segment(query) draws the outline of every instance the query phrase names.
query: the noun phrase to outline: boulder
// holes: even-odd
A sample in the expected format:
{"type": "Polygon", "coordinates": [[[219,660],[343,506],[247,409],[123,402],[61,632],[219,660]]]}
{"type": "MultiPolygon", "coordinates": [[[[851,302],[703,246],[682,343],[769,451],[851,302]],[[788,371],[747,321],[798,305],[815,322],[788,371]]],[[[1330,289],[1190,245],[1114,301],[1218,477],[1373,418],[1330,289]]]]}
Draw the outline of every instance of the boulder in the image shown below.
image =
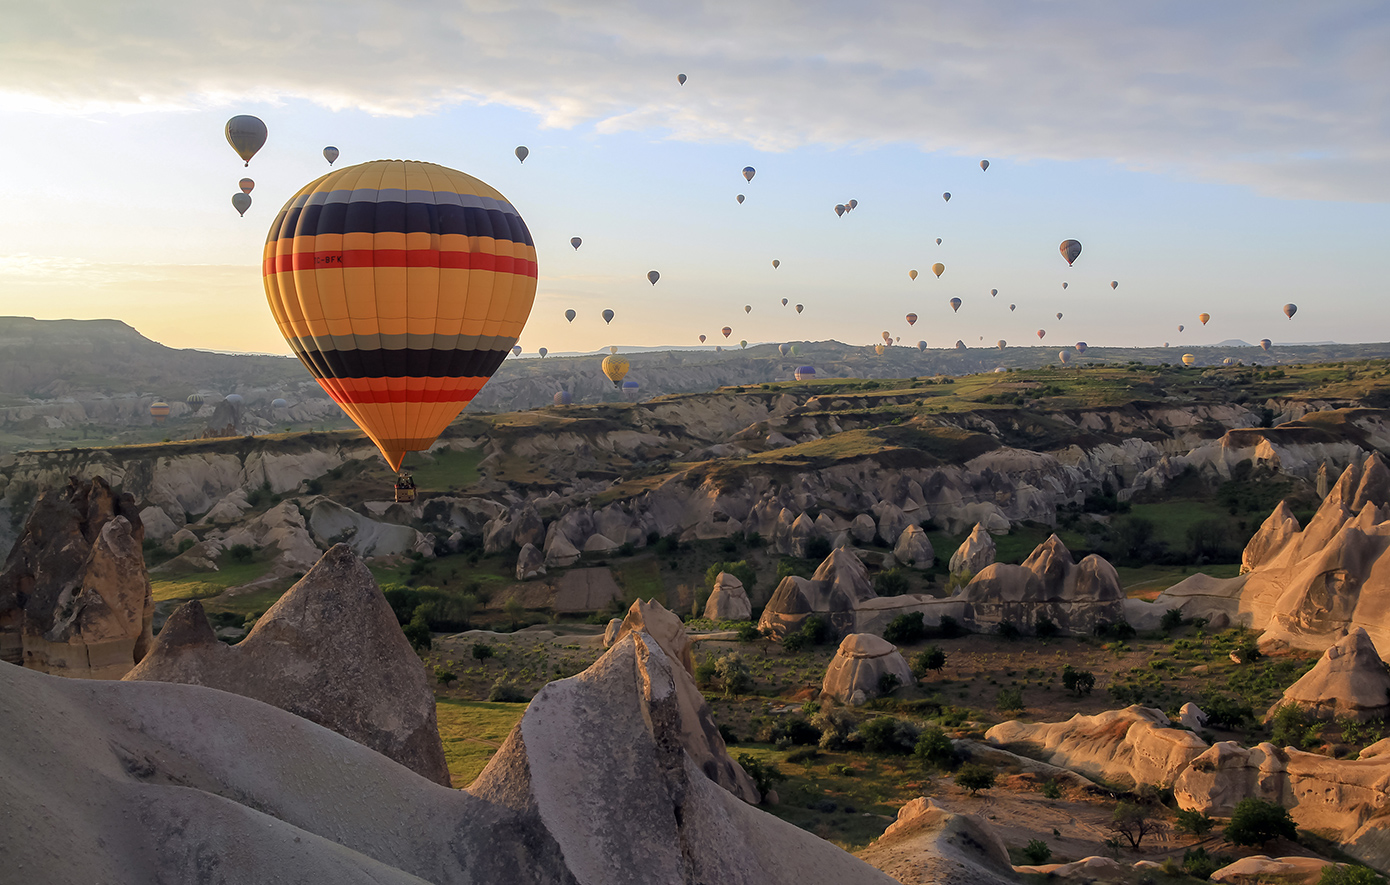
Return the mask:
{"type": "Polygon", "coordinates": [[[262,616],[246,638],[233,647],[216,640],[199,602],[187,603],[170,616],[149,654],[123,678],[130,681],[169,682],[201,685],[260,700],[317,723],[384,754],[439,784],[449,785],[449,775],[436,722],[433,691],[425,671],[366,565],[345,544],[332,547],[311,570],[262,616]]]}
{"type": "Polygon", "coordinates": [[[834,698],[842,703],[861,703],[880,694],[880,680],[886,675],[895,676],[901,685],[910,685],[915,681],[906,661],[893,644],[874,634],[860,633],[847,635],[839,646],[835,656],[829,664],[822,686],[822,697],[834,698]]]}
{"type": "Polygon", "coordinates": [[[949,570],[952,575],[975,575],[994,562],[996,554],[996,546],[992,536],[981,523],[976,523],[969,536],[957,549],[950,559],[949,570]]]}
{"type": "Polygon", "coordinates": [[[230,525],[239,521],[244,513],[251,507],[245,491],[238,487],[218,501],[198,522],[203,525],[230,525]]]}
{"type": "Polygon", "coordinates": [[[865,544],[872,542],[877,531],[873,517],[867,514],[859,514],[850,522],[849,533],[858,543],[865,544]]]}
{"type": "Polygon", "coordinates": [[[1241,858],[1232,863],[1213,872],[1209,877],[1209,881],[1234,885],[1261,885],[1274,881],[1291,885],[1315,885],[1321,879],[1325,866],[1338,866],[1332,861],[1316,857],[1296,856],[1273,858],[1263,855],[1255,855],[1241,858]]]}
{"type": "Polygon", "coordinates": [[[411,527],[378,521],[350,509],[326,497],[317,497],[303,505],[308,512],[307,527],[316,541],[325,546],[344,543],[350,546],[361,557],[385,556],[405,554],[418,549],[423,539],[422,535],[411,527]]]}
{"type": "Polygon", "coordinates": [[[139,511],[139,518],[143,526],[146,539],[161,542],[166,541],[181,530],[181,526],[177,525],[161,508],[150,506],[139,511]]]}
{"type": "Polygon", "coordinates": [[[885,545],[893,545],[912,521],[898,506],[889,502],[882,502],[872,508],[877,518],[877,537],[885,545]]]}
{"type": "Polygon", "coordinates": [[[896,879],[902,885],[1012,885],[1016,879],[1006,846],[999,834],[984,816],[978,814],[954,813],[940,805],[936,799],[918,797],[904,805],[882,836],[857,856],[896,879]]]}
{"type": "Polygon", "coordinates": [[[559,530],[557,526],[553,525],[546,541],[544,562],[547,567],[567,567],[575,564],[581,557],[580,551],[575,548],[563,531],[559,530]]]}
{"type": "Polygon", "coordinates": [[[1345,716],[1362,722],[1374,719],[1384,719],[1390,712],[1390,674],[1366,631],[1358,627],[1329,648],[1312,668],[1284,692],[1283,696],[1266,714],[1266,721],[1272,718],[1279,707],[1288,704],[1299,706],[1316,718],[1323,719],[1345,716]]]}
{"type": "Polygon", "coordinates": [[[518,581],[527,581],[546,574],[544,557],[534,544],[528,542],[522,548],[518,557],[515,574],[518,581]]]}
{"type": "Polygon", "coordinates": [[[1133,868],[1123,865],[1112,858],[1100,856],[1090,856],[1074,862],[1037,865],[1022,865],[1015,868],[1017,872],[1042,876],[1049,879],[1075,880],[1084,883],[1091,883],[1109,880],[1118,882],[1128,879],[1133,868]]]}
{"type": "Polygon", "coordinates": [[[789,555],[799,558],[809,558],[811,544],[819,535],[815,523],[807,514],[802,513],[793,521],[787,533],[787,551],[789,555]]]}
{"type": "Polygon", "coordinates": [[[814,615],[823,617],[840,637],[852,632],[856,621],[855,610],[858,604],[877,597],[864,564],[850,548],[840,548],[832,551],[809,580],[795,576],[788,576],[779,584],[763,611],[758,626],[771,630],[778,638],[798,629],[806,619],[814,615]]]}
{"type": "Polygon", "coordinates": [[[1047,617],[1064,632],[1090,634],[1098,624],[1119,622],[1125,618],[1125,597],[1114,567],[1097,555],[1089,555],[1077,565],[1058,536],[1052,535],[1031,554],[1021,566],[995,563],[985,567],[954,597],[970,605],[975,625],[982,627],[1008,622],[1027,633],[1040,618],[1047,617]]]}
{"type": "Polygon", "coordinates": [[[609,648],[615,643],[620,635],[623,619],[619,618],[611,618],[605,629],[603,644],[604,648],[609,648]]]}
{"type": "Polygon", "coordinates": [[[934,550],[926,533],[919,525],[913,524],[907,526],[902,532],[893,548],[893,555],[897,560],[917,569],[930,569],[934,563],[934,550]]]}
{"type": "Polygon", "coordinates": [[[1273,558],[1289,540],[1298,534],[1302,528],[1286,501],[1281,500],[1274,510],[1247,544],[1242,554],[1241,574],[1247,573],[1273,558]]]}
{"type": "Polygon", "coordinates": [[[751,618],[752,610],[751,603],[741,582],[737,577],[721,571],[716,578],[713,589],[704,609],[704,617],[711,620],[746,620],[751,618]]]}
{"type": "Polygon", "coordinates": [[[130,494],[117,495],[101,477],[89,480],[70,479],[66,487],[42,491],[0,573],[0,660],[59,675],[100,679],[119,679],[146,655],[151,643],[154,605],[143,557],[143,524],[130,494]]]}
{"type": "Polygon", "coordinates": [[[637,632],[647,633],[660,644],[668,657],[682,666],[689,676],[693,677],[695,668],[691,644],[682,621],[658,602],[638,599],[629,608],[614,639],[614,644],[628,633],[637,632]]]}
{"type": "Polygon", "coordinates": [[[1194,732],[1199,732],[1206,727],[1208,717],[1201,709],[1191,702],[1183,703],[1179,713],[1180,723],[1186,728],[1194,732]]]}
{"type": "Polygon", "coordinates": [[[184,541],[189,541],[195,544],[199,541],[198,536],[193,532],[185,527],[180,529],[167,539],[163,547],[167,552],[175,552],[184,546],[184,541]]]}
{"type": "Polygon", "coordinates": [[[534,507],[528,505],[521,508],[514,516],[511,523],[511,541],[519,546],[531,545],[537,548],[543,547],[545,540],[545,527],[534,507]]]}
{"type": "Polygon", "coordinates": [[[1134,705],[1121,710],[1108,711],[1092,716],[1078,714],[1065,722],[1030,723],[1014,720],[997,725],[986,731],[986,741],[1008,748],[1021,747],[1029,755],[1051,764],[1067,768],[1091,778],[1117,783],[1171,785],[1194,759],[1207,750],[1208,745],[1193,733],[1171,727],[1168,719],[1161,711],[1134,705]]]}
{"type": "Polygon", "coordinates": [[[485,554],[493,554],[501,552],[511,547],[513,543],[513,526],[508,514],[504,514],[493,519],[485,526],[483,534],[484,550],[485,554]]]}
{"type": "Polygon", "coordinates": [[[601,555],[613,553],[619,549],[621,545],[604,535],[600,534],[594,534],[587,539],[583,547],[583,552],[597,554],[601,555]]]}

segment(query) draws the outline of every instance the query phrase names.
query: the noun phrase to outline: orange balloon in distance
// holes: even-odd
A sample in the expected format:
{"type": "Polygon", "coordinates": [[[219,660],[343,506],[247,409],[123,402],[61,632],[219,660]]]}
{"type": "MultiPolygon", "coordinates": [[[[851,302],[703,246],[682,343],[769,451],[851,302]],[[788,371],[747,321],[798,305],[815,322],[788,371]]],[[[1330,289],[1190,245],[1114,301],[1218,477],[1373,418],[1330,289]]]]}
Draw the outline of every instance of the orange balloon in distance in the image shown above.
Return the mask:
{"type": "Polygon", "coordinates": [[[538,275],[534,244],[524,221],[503,195],[480,180],[447,167],[416,161],[380,160],[334,170],[302,188],[285,204],[270,228],[264,252],[263,279],[269,306],[285,339],[316,380],[374,442],[392,468],[399,471],[405,452],[426,449],[482,388],[518,340],[533,305],[538,275]]]}

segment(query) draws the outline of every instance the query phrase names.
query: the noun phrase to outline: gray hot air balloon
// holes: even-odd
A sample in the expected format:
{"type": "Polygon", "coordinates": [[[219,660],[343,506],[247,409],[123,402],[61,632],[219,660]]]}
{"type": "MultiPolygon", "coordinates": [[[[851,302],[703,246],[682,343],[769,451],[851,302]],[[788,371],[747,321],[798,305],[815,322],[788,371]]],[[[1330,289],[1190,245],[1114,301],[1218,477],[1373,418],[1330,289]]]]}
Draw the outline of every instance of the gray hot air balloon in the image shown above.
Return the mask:
{"type": "Polygon", "coordinates": [[[751,313],[751,305],[745,305],[745,312],[746,314],[751,313]]]}
{"type": "Polygon", "coordinates": [[[602,313],[602,317],[606,324],[610,323],[614,317],[614,311],[610,309],[605,309],[602,313]]]}
{"type": "Polygon", "coordinates": [[[998,290],[996,289],[992,289],[991,291],[991,295],[993,296],[997,296],[998,292],[998,290]]]}
{"type": "Polygon", "coordinates": [[[795,305],[795,309],[798,314],[803,313],[804,305],[799,303],[795,305]]]}
{"type": "Polygon", "coordinates": [[[1003,351],[1006,347],[1008,343],[1003,339],[997,340],[997,346],[999,350],[1003,351]]]}
{"type": "Polygon", "coordinates": [[[577,251],[582,244],[582,239],[576,236],[571,238],[570,242],[573,248],[577,251]]]}
{"type": "Polygon", "coordinates": [[[736,197],[736,201],[740,204],[744,203],[746,197],[742,194],[738,194],[736,197]]]}
{"type": "Polygon", "coordinates": [[[962,303],[961,299],[957,297],[953,297],[949,302],[953,312],[958,312],[959,308],[961,307],[962,303]]]}
{"type": "Polygon", "coordinates": [[[1078,353],[1084,354],[1088,348],[1087,342],[1081,341],[1076,343],[1075,348],[1078,353]]]}
{"type": "Polygon", "coordinates": [[[784,298],[780,300],[783,307],[787,306],[788,302],[788,298],[784,298]]]}
{"type": "Polygon", "coordinates": [[[1180,324],[1179,326],[1178,324],[1177,330],[1180,332],[1184,331],[1185,326],[1180,324]]]}
{"type": "Polygon", "coordinates": [[[1078,241],[1074,239],[1067,239],[1062,242],[1059,247],[1059,251],[1070,267],[1082,251],[1082,244],[1078,241]]]}
{"type": "Polygon", "coordinates": [[[284,410],[288,408],[289,403],[284,398],[276,398],[271,402],[272,409],[279,410],[284,410]]]}
{"type": "Polygon", "coordinates": [[[951,194],[949,192],[945,192],[942,196],[944,201],[948,202],[951,198],[951,194]]]}
{"type": "Polygon", "coordinates": [[[224,401],[234,406],[240,406],[243,402],[243,397],[238,394],[229,394],[224,399],[224,401]]]}
{"type": "Polygon", "coordinates": [[[514,153],[520,162],[524,163],[524,161],[529,155],[529,149],[524,146],[519,146],[515,149],[514,153]]]}
{"type": "Polygon", "coordinates": [[[1064,317],[1062,312],[1058,312],[1056,315],[1057,319],[1060,320],[1064,317]]]}
{"type": "Polygon", "coordinates": [[[772,263],[773,268],[776,269],[780,267],[780,260],[774,259],[772,263]]]}
{"type": "Polygon", "coordinates": [[[240,216],[244,216],[245,211],[249,209],[252,204],[252,199],[248,193],[238,192],[232,196],[232,204],[238,212],[240,216]]]}
{"type": "Polygon", "coordinates": [[[1011,312],[1015,311],[1016,309],[1016,304],[1010,304],[1009,308],[1011,312]]]}
{"type": "Polygon", "coordinates": [[[1284,304],[1283,310],[1284,314],[1290,319],[1292,319],[1298,309],[1296,305],[1292,303],[1284,304]]]}
{"type": "Polygon", "coordinates": [[[569,406],[572,402],[572,396],[570,392],[565,390],[562,390],[554,394],[553,399],[554,405],[559,406],[569,406]]]}
{"type": "Polygon", "coordinates": [[[917,345],[919,352],[924,352],[927,348],[927,342],[924,340],[918,340],[917,345]]]}
{"type": "Polygon", "coordinates": [[[572,323],[577,315],[577,312],[573,309],[567,309],[564,314],[568,322],[572,323]]]}
{"type": "Polygon", "coordinates": [[[1260,340],[1259,344],[1262,349],[1267,352],[1271,349],[1272,345],[1271,339],[1265,338],[1260,340]]]}
{"type": "Polygon", "coordinates": [[[834,210],[838,216],[842,217],[846,213],[846,208],[844,204],[837,204],[834,208],[834,210]]]}
{"type": "Polygon", "coordinates": [[[512,348],[512,352],[514,356],[519,356],[522,352],[522,347],[519,345],[514,345],[512,348]]]}
{"type": "Polygon", "coordinates": [[[941,238],[936,238],[936,244],[939,245],[943,242],[941,238]]]}
{"type": "Polygon", "coordinates": [[[334,146],[328,146],[323,149],[323,155],[330,165],[333,165],[340,154],[339,149],[334,146]]]}
{"type": "Polygon", "coordinates": [[[988,159],[982,159],[979,164],[982,171],[986,171],[989,167],[990,163],[988,159]]]}
{"type": "Polygon", "coordinates": [[[249,115],[236,115],[225,124],[225,137],[239,156],[245,161],[245,165],[249,166],[249,161],[265,143],[268,134],[266,126],[259,118],[249,115]]]}
{"type": "Polygon", "coordinates": [[[791,350],[791,346],[788,344],[780,344],[778,348],[781,355],[785,356],[789,354],[791,350]]]}
{"type": "Polygon", "coordinates": [[[1068,288],[1068,283],[1064,281],[1061,285],[1064,290],[1068,288]]]}
{"type": "Polygon", "coordinates": [[[858,203],[857,199],[850,199],[846,204],[846,209],[851,211],[857,208],[858,203]]]}
{"type": "Polygon", "coordinates": [[[539,356],[543,359],[548,355],[548,348],[544,347],[539,347],[538,352],[539,356]]]}
{"type": "Polygon", "coordinates": [[[653,285],[655,285],[659,279],[660,275],[657,271],[653,270],[647,274],[648,281],[653,285]]]}
{"type": "Polygon", "coordinates": [[[746,180],[751,182],[756,173],[755,167],[747,166],[742,169],[742,175],[746,180]]]}
{"type": "Polygon", "coordinates": [[[1112,280],[1110,284],[1112,288],[1112,290],[1117,289],[1118,285],[1118,281],[1116,281],[1112,280]]]}
{"type": "Polygon", "coordinates": [[[1068,363],[1071,358],[1070,352],[1064,350],[1059,352],[1058,357],[1060,361],[1064,364],[1068,363]]]}
{"type": "Polygon", "coordinates": [[[967,349],[967,347],[962,340],[958,339],[955,345],[955,350],[963,351],[967,349]]]}
{"type": "Polygon", "coordinates": [[[687,75],[683,73],[679,73],[677,77],[678,84],[683,86],[687,80],[687,75]]]}

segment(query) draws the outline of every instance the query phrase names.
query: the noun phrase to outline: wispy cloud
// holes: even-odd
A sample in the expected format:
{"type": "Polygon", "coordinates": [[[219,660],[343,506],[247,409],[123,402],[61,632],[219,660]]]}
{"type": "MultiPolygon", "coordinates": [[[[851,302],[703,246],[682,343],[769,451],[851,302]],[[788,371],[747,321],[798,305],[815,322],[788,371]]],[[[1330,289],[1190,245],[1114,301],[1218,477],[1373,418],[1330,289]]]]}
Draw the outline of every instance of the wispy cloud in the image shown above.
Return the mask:
{"type": "Polygon", "coordinates": [[[895,3],[782,2],[684,4],[563,0],[386,3],[379,0],[194,4],[157,0],[136,4],[54,0],[10,6],[0,33],[0,104],[58,111],[171,109],[249,99],[306,98],[324,106],[398,115],[430,113],[461,103],[498,103],[534,112],[546,127],[594,126],[599,132],[655,129],[679,140],[740,141],[768,151],[810,144],[911,143],[926,150],[1015,159],[1108,159],[1124,165],[1241,184],[1284,198],[1390,200],[1390,11],[1379,2],[1299,4],[1263,2],[1138,4],[1101,2],[895,3]],[[691,76],[685,88],[675,85],[677,71],[691,76]]]}

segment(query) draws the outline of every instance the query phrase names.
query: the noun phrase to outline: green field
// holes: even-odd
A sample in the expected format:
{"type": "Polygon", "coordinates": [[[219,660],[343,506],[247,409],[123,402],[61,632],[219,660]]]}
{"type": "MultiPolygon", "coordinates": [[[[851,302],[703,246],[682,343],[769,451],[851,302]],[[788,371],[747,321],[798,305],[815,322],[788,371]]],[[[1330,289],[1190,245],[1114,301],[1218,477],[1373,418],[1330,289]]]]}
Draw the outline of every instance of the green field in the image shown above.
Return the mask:
{"type": "Polygon", "coordinates": [[[485,767],[525,711],[527,705],[450,699],[437,699],[436,706],[438,725],[453,786],[461,789],[468,786],[485,767]]]}
{"type": "Polygon", "coordinates": [[[459,491],[467,488],[479,480],[478,465],[485,456],[482,447],[462,450],[442,449],[428,456],[410,452],[403,465],[404,469],[411,472],[418,487],[432,492],[459,491]]]}
{"type": "Polygon", "coordinates": [[[165,580],[151,580],[154,602],[199,599],[206,599],[217,596],[230,587],[243,585],[259,579],[271,568],[269,562],[233,563],[222,567],[219,571],[187,575],[165,580]]]}

